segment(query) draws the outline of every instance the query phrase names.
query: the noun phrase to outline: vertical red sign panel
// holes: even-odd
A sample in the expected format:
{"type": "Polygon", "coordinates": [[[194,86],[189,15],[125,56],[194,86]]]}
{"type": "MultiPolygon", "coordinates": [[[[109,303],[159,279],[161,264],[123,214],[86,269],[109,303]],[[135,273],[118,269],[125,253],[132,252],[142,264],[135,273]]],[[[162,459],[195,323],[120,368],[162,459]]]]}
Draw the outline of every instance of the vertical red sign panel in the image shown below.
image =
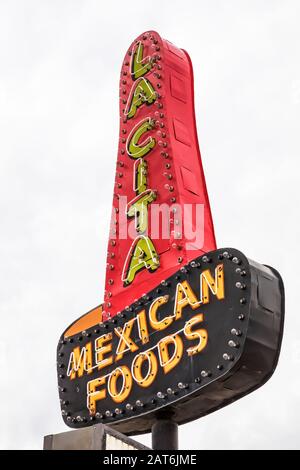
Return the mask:
{"type": "Polygon", "coordinates": [[[187,53],[160,37],[156,32],[151,31],[143,34],[134,41],[127,52],[121,69],[120,86],[120,134],[113,202],[113,210],[108,248],[103,321],[115,315],[176,271],[184,264],[204,253],[216,249],[213,225],[197,137],[194,108],[193,74],[191,61],[187,53]]]}

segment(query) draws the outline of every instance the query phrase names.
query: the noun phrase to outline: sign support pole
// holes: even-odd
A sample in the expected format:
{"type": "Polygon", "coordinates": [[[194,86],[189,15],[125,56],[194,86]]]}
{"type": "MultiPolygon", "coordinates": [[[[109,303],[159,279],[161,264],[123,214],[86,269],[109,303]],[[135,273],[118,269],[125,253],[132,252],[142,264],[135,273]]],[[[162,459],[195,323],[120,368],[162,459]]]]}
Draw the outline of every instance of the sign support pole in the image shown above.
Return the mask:
{"type": "Polygon", "coordinates": [[[174,421],[172,419],[170,415],[165,413],[160,413],[152,426],[152,450],[178,450],[178,424],[174,421]]]}

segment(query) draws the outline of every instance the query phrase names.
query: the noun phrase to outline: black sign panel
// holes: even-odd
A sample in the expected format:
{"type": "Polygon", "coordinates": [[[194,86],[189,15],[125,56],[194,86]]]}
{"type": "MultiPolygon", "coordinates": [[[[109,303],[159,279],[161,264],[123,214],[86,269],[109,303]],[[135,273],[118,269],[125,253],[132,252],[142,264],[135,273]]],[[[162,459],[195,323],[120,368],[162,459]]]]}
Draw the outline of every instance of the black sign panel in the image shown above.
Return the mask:
{"type": "Polygon", "coordinates": [[[58,346],[58,377],[62,414],[67,425],[74,428],[87,426],[99,422],[112,425],[125,434],[136,434],[150,431],[158,410],[163,410],[178,423],[188,422],[224,406],[259,387],[270,377],[276,366],[282,335],[284,302],[283,285],[279,274],[273,269],[248,260],[242,253],[234,249],[219,249],[196,259],[109,321],[100,324],[69,338],[62,337],[58,346]]]}

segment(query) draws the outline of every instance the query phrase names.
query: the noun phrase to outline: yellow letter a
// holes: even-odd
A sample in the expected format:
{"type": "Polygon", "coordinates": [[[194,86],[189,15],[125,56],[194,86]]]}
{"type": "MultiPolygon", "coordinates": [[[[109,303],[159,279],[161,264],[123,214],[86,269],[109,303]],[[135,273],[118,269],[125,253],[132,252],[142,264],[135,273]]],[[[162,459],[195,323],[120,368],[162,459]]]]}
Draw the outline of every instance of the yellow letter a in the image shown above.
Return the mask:
{"type": "Polygon", "coordinates": [[[151,240],[149,237],[142,235],[136,238],[128,253],[126,262],[124,268],[122,278],[125,286],[129,285],[134,280],[136,273],[145,268],[151,271],[155,271],[159,266],[159,261],[157,253],[151,240]]]}

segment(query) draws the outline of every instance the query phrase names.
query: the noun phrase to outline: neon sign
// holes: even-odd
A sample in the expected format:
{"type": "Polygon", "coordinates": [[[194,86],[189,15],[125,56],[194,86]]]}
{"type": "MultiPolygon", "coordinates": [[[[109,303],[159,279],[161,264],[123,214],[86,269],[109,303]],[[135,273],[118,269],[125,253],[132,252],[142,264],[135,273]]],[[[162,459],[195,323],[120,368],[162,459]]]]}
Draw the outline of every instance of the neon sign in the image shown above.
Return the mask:
{"type": "Polygon", "coordinates": [[[126,53],[121,72],[120,87],[120,134],[112,218],[108,250],[104,303],[85,314],[66,329],[60,339],[57,350],[57,369],[62,415],[67,426],[76,428],[104,422],[126,434],[149,432],[159,410],[163,408],[172,414],[172,419],[181,425],[229,404],[262,385],[273,373],[277,363],[283,330],[284,304],[284,289],[280,275],[272,268],[251,261],[236,248],[216,249],[213,226],[197,138],[193,101],[193,77],[190,59],[185,52],[152,32],[147,32],[137,38],[126,53]],[[192,213],[194,208],[199,209],[200,220],[192,213]],[[164,216],[163,208],[170,218],[164,216]]]}

